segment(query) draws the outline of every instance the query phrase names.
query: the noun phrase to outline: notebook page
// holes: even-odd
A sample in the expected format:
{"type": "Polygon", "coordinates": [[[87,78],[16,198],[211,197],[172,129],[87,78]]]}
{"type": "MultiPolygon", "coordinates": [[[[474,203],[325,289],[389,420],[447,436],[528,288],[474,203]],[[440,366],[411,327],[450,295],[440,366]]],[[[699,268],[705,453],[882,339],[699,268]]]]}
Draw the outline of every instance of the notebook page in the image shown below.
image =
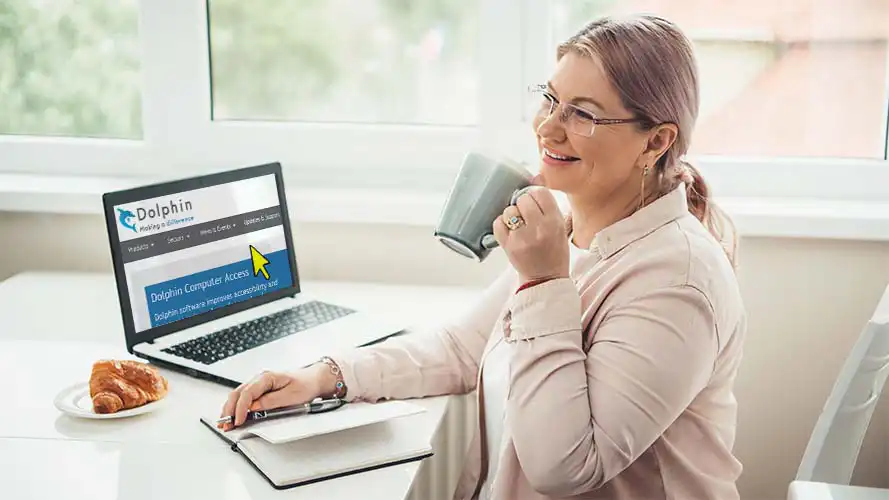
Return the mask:
{"type": "Polygon", "coordinates": [[[316,436],[284,444],[274,445],[262,440],[250,439],[242,441],[239,445],[241,450],[275,485],[282,486],[320,479],[339,474],[356,471],[431,454],[432,450],[428,437],[394,421],[387,421],[360,427],[316,436]]]}
{"type": "Polygon", "coordinates": [[[387,401],[376,403],[349,403],[334,411],[323,413],[304,415],[274,421],[264,422],[265,426],[252,430],[253,434],[273,444],[278,444],[385,421],[391,419],[421,413],[426,411],[424,407],[402,401],[387,401]]]}
{"type": "Polygon", "coordinates": [[[349,403],[336,410],[323,413],[301,415],[253,423],[224,433],[227,438],[236,441],[253,436],[259,437],[273,444],[285,443],[320,435],[368,425],[427,411],[424,407],[403,401],[394,400],[375,403],[359,402],[349,403]]]}

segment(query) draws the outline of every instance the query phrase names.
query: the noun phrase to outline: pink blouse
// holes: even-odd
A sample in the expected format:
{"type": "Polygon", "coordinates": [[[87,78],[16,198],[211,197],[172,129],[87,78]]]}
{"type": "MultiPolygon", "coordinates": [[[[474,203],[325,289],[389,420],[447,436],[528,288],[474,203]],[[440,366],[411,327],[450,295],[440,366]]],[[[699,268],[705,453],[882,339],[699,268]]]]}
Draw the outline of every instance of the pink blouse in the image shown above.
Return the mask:
{"type": "Polygon", "coordinates": [[[475,306],[459,317],[447,318],[442,328],[397,337],[371,347],[360,348],[332,356],[341,366],[351,401],[408,398],[476,391],[481,415],[455,499],[477,499],[483,485],[489,485],[491,499],[738,499],[736,481],[743,468],[733,454],[737,410],[733,387],[742,354],[747,321],[736,278],[722,248],[688,210],[683,184],[673,191],[599,233],[586,254],[575,261],[570,278],[550,281],[516,293],[517,277],[510,269],[486,290],[475,306]],[[509,378],[500,435],[502,450],[495,475],[487,476],[491,467],[487,443],[485,387],[482,383],[488,353],[504,336],[509,378]]]}

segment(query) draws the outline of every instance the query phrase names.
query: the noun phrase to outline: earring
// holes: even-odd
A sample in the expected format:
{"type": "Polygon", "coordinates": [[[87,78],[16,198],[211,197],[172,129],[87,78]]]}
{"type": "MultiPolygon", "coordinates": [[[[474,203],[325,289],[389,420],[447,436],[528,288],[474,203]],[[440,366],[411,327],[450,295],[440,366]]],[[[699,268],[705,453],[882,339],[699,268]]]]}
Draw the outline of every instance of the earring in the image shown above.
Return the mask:
{"type": "Polygon", "coordinates": [[[640,192],[640,203],[638,209],[640,209],[644,206],[645,192],[645,181],[650,171],[650,165],[644,165],[642,172],[642,176],[640,192]]]}

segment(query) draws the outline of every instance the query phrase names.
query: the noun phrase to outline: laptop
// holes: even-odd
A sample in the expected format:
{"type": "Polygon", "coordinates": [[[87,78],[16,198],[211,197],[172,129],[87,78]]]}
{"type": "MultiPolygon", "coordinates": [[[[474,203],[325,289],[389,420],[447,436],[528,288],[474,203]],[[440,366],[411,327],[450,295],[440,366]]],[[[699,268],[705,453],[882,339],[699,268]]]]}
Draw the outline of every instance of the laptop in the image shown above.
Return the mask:
{"type": "Polygon", "coordinates": [[[311,364],[322,356],[342,349],[370,344],[401,332],[404,328],[397,319],[313,296],[301,290],[280,163],[270,163],[103,194],[103,205],[128,352],[156,364],[233,387],[248,380],[264,370],[291,370],[311,364]]]}

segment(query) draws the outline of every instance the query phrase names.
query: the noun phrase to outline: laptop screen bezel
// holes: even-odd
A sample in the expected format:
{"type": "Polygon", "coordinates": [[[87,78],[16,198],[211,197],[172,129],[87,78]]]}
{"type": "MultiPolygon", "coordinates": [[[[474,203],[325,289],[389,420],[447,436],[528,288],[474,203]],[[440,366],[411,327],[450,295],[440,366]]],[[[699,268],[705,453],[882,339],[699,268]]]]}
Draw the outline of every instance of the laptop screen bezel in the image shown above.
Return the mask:
{"type": "Polygon", "coordinates": [[[119,302],[125,335],[127,351],[132,354],[135,344],[150,342],[162,337],[286,297],[292,297],[300,292],[299,274],[296,262],[282,170],[279,161],[215,173],[168,181],[103,194],[103,206],[119,302]],[[271,174],[275,175],[283,228],[291,273],[291,286],[242,301],[138,332],[135,328],[123,259],[114,207],[120,205],[157,197],[263,176],[271,174]]]}

